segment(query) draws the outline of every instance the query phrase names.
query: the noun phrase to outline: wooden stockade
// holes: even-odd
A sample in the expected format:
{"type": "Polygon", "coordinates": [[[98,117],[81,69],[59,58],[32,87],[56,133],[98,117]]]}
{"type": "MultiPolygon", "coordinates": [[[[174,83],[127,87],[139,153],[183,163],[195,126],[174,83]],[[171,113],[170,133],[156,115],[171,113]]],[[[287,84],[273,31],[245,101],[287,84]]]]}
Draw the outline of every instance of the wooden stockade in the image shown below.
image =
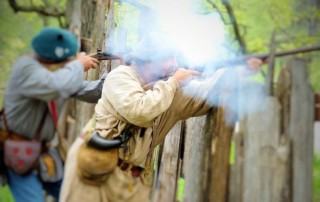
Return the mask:
{"type": "MultiPolygon", "coordinates": [[[[273,89],[268,89],[272,94],[262,100],[248,100],[248,105],[255,104],[261,105],[261,110],[249,114],[238,121],[237,128],[234,124],[229,125],[224,122],[225,113],[231,113],[224,108],[213,108],[207,115],[178,123],[169,133],[164,142],[157,151],[158,163],[155,167],[155,176],[152,194],[152,202],[172,202],[177,201],[177,193],[181,194],[182,185],[184,189],[184,195],[179,197],[179,201],[192,202],[284,202],[312,202],[312,173],[313,139],[314,97],[309,83],[307,63],[300,59],[293,59],[287,63],[287,68],[282,69],[277,86],[273,89]],[[230,161],[230,146],[235,144],[234,161],[230,161]],[[184,185],[180,182],[184,178],[184,185]]],[[[115,26],[113,11],[114,1],[105,1],[95,1],[94,5],[84,1],[82,7],[77,1],[72,5],[68,5],[69,9],[74,10],[73,15],[68,17],[70,22],[70,28],[83,42],[83,48],[88,52],[94,52],[98,49],[104,50],[104,44],[111,36],[115,26]],[[79,19],[87,19],[87,21],[79,21],[79,19]]],[[[64,143],[66,151],[76,137],[81,133],[81,129],[92,115],[94,105],[72,101],[60,116],[64,117],[58,132],[66,139],[64,143]]],[[[114,62],[102,63],[101,69],[96,71],[92,70],[86,75],[86,79],[97,79],[102,74],[102,70],[108,71],[117,66],[114,62]]],[[[148,10],[140,5],[134,4],[138,9],[142,10],[140,20],[147,19],[148,10]]],[[[151,31],[153,26],[146,23],[140,23],[140,30],[151,31]]],[[[273,64],[275,46],[270,46],[271,54],[268,63],[273,64]]],[[[228,102],[228,96],[220,99],[220,103],[228,102]]],[[[272,79],[271,79],[267,86],[272,86],[272,79]]],[[[239,111],[246,109],[239,107],[239,111]]],[[[231,114],[231,118],[237,116],[231,114]]],[[[271,44],[275,45],[274,40],[271,44]]]]}
{"type": "MultiPolygon", "coordinates": [[[[240,119],[236,131],[233,124],[229,125],[224,122],[224,116],[225,112],[223,108],[215,108],[205,116],[195,118],[191,118],[184,122],[179,122],[169,133],[160,149],[157,173],[153,190],[153,201],[160,202],[180,201],[191,202],[201,202],[205,201],[218,202],[312,202],[312,170],[313,148],[314,96],[309,81],[307,63],[301,59],[293,58],[287,62],[287,67],[282,69],[273,96],[266,96],[261,100],[249,99],[247,105],[261,105],[260,110],[248,114],[240,119]],[[184,177],[184,194],[181,200],[176,198],[179,188],[179,180],[184,177]],[[231,143],[235,145],[235,160],[231,165],[229,160],[231,143]]],[[[226,103],[226,97],[219,100],[226,103]]]]}

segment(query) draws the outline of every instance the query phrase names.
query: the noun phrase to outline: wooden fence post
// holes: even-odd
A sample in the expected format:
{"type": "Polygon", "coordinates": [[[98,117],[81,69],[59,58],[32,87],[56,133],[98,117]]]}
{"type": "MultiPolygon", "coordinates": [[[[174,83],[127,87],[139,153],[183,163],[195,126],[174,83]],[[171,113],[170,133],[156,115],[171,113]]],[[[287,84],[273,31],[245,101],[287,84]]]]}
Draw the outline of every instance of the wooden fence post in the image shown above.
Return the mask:
{"type": "Polygon", "coordinates": [[[180,142],[182,138],[181,137],[183,132],[182,127],[182,122],[180,121],[172,128],[168,134],[165,139],[162,154],[161,156],[160,167],[156,186],[156,190],[154,192],[153,201],[158,202],[174,202],[176,199],[176,194],[178,174],[179,166],[180,142]]]}
{"type": "Polygon", "coordinates": [[[261,110],[252,114],[249,114],[245,122],[244,157],[243,190],[243,201],[248,202],[267,202],[271,201],[276,202],[284,201],[282,196],[287,180],[288,171],[287,171],[290,149],[288,141],[284,139],[280,142],[280,105],[277,99],[273,97],[265,97],[265,101],[261,103],[261,110]]]}
{"type": "Polygon", "coordinates": [[[242,124],[237,124],[234,132],[232,141],[234,142],[234,152],[235,152],[234,156],[234,160],[233,164],[230,165],[229,186],[228,193],[228,202],[242,202],[243,197],[243,175],[244,155],[244,135],[243,131],[241,131],[239,126],[242,124]]]}
{"type": "Polygon", "coordinates": [[[210,158],[210,166],[209,171],[210,175],[209,192],[209,202],[226,202],[228,197],[228,190],[230,163],[230,148],[232,135],[234,128],[233,123],[226,123],[226,113],[227,109],[219,108],[211,126],[214,129],[211,133],[212,139],[210,158]]]}
{"type": "Polygon", "coordinates": [[[312,202],[312,187],[313,155],[313,134],[314,112],[314,94],[312,91],[308,77],[308,72],[307,63],[305,60],[294,58],[288,63],[291,82],[291,90],[289,128],[289,136],[292,141],[292,180],[292,192],[293,202],[299,202],[303,201],[308,202],[312,202]]]}
{"type": "Polygon", "coordinates": [[[208,200],[208,169],[210,152],[211,136],[212,135],[205,130],[207,122],[212,119],[211,115],[215,113],[210,113],[206,115],[201,117],[191,118],[186,121],[185,146],[184,154],[183,159],[183,174],[185,178],[185,184],[184,195],[183,202],[202,202],[208,200]]]}

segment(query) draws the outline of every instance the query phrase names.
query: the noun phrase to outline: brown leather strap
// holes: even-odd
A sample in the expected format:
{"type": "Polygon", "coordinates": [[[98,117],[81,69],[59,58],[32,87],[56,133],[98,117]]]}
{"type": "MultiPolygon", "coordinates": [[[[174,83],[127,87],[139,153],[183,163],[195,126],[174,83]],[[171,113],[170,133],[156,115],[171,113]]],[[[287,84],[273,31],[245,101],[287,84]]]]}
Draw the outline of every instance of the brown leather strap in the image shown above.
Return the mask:
{"type": "Polygon", "coordinates": [[[4,109],[3,107],[0,113],[2,119],[4,124],[5,129],[10,135],[10,131],[7,123],[6,116],[4,110],[4,109]]]}
{"type": "Polygon", "coordinates": [[[30,140],[30,139],[14,133],[11,133],[9,137],[11,140],[20,141],[26,141],[30,140]]]}
{"type": "MultiPolygon", "coordinates": [[[[35,135],[34,140],[38,140],[37,141],[40,139],[40,135],[43,127],[46,115],[48,111],[48,108],[47,105],[43,115],[42,116],[40,123],[36,131],[35,135]]],[[[10,132],[7,122],[6,115],[4,109],[4,108],[0,111],[0,115],[2,118],[4,123],[5,129],[8,133],[10,136],[11,132],[11,130],[10,132]]]]}
{"type": "Polygon", "coordinates": [[[3,115],[4,109],[1,109],[0,114],[0,119],[2,119],[2,121],[4,124],[5,129],[3,131],[1,128],[0,133],[0,149],[3,148],[4,142],[8,137],[9,135],[8,131],[6,129],[5,122],[3,118],[3,115]]]}
{"type": "Polygon", "coordinates": [[[37,131],[36,131],[34,140],[40,140],[40,135],[45,121],[45,117],[46,117],[48,111],[48,107],[46,105],[46,108],[40,122],[40,124],[37,129],[37,131]]]}

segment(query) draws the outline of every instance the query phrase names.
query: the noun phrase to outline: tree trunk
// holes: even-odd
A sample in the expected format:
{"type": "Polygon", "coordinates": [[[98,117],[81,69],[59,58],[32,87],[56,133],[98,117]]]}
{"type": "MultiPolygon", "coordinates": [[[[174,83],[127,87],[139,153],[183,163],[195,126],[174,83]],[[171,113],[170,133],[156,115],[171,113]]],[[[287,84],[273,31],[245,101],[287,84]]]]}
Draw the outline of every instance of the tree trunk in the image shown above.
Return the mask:
{"type": "MultiPolygon", "coordinates": [[[[309,35],[313,36],[317,36],[318,35],[320,30],[319,29],[319,24],[320,26],[319,22],[320,24],[319,18],[315,17],[315,15],[313,15],[313,17],[309,19],[309,35]]],[[[311,8],[314,8],[315,10],[315,12],[319,13],[320,7],[320,1],[318,0],[310,0],[311,8]]]]}
{"type": "Polygon", "coordinates": [[[293,11],[294,13],[298,13],[300,14],[298,19],[295,19],[295,20],[292,24],[295,29],[301,34],[314,36],[318,34],[319,32],[319,21],[317,17],[317,13],[315,12],[319,12],[320,6],[320,2],[317,0],[294,0],[293,3],[293,11]]]}

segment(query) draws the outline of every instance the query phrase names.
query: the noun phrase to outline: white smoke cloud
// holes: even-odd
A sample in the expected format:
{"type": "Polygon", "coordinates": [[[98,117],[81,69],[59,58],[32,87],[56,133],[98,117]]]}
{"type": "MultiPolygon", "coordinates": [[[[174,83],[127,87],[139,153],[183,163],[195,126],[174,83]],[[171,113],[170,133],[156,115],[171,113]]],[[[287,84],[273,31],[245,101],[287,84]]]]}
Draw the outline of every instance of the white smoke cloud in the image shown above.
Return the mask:
{"type": "Polygon", "coordinates": [[[212,12],[211,14],[205,15],[199,14],[194,10],[195,6],[191,0],[177,0],[173,1],[167,0],[158,0],[155,8],[158,12],[159,24],[164,31],[169,34],[178,45],[185,57],[187,58],[190,65],[199,65],[211,61],[225,58],[229,55],[229,51],[225,48],[226,42],[226,34],[223,22],[217,14],[212,12]]]}
{"type": "MultiPolygon", "coordinates": [[[[204,71],[203,76],[205,77],[212,76],[216,69],[213,64],[218,61],[227,59],[235,55],[233,51],[228,47],[227,38],[227,33],[224,24],[219,15],[213,12],[209,14],[201,14],[195,10],[196,6],[192,0],[155,0],[149,10],[141,10],[138,16],[140,25],[139,26],[138,35],[142,36],[152,32],[165,32],[172,40],[177,47],[183,54],[184,64],[190,67],[202,66],[204,71]]],[[[218,89],[218,94],[215,92],[208,100],[212,106],[216,106],[220,104],[219,99],[216,99],[217,94],[219,97],[229,97],[228,101],[224,102],[224,107],[228,109],[228,113],[231,117],[226,117],[227,121],[231,121],[235,113],[240,118],[249,113],[255,112],[261,108],[260,102],[265,98],[263,87],[255,85],[251,82],[244,82],[243,76],[238,75],[238,71],[228,70],[225,74],[220,82],[221,84],[218,89]],[[222,88],[221,85],[227,85],[222,88]]],[[[198,92],[192,92],[192,88],[188,88],[189,92],[185,92],[192,96],[200,93],[198,92]]],[[[132,21],[133,17],[129,14],[125,17],[132,21]]]]}

